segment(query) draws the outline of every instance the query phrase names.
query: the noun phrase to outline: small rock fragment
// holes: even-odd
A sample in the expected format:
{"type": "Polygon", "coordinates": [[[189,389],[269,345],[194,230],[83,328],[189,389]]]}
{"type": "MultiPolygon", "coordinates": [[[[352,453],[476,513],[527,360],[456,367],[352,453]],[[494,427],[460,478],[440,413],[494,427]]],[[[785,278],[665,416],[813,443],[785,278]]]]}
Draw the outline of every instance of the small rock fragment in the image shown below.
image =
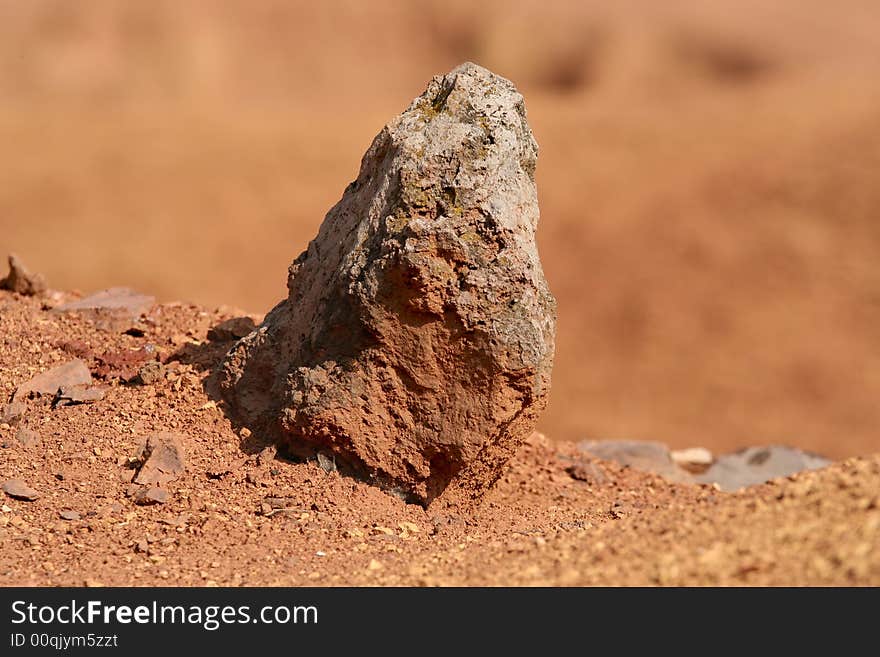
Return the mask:
{"type": "Polygon", "coordinates": [[[91,373],[83,360],[75,359],[64,364],[45,371],[19,386],[13,396],[12,402],[21,402],[32,396],[38,396],[45,395],[54,397],[62,387],[81,385],[87,386],[92,383],[91,373]]]}
{"type": "Polygon", "coordinates": [[[328,473],[336,471],[337,469],[335,458],[328,457],[328,456],[321,452],[317,452],[316,456],[319,467],[325,472],[328,473]]]}
{"type": "Polygon", "coordinates": [[[138,371],[136,379],[136,382],[142,385],[152,385],[161,380],[164,376],[164,366],[159,361],[149,361],[142,365],[138,371]]]}
{"type": "Polygon", "coordinates": [[[137,484],[144,485],[160,485],[172,481],[184,473],[186,469],[185,454],[183,446],[183,436],[174,433],[160,432],[149,435],[146,439],[141,455],[144,460],[133,481],[137,484]]]}
{"type": "Polygon", "coordinates": [[[750,447],[731,454],[720,455],[710,468],[695,478],[699,483],[716,484],[721,490],[730,492],[806,470],[812,470],[824,467],[832,463],[828,459],[796,448],[776,445],[764,447],[750,447]]]}
{"type": "Polygon", "coordinates": [[[91,403],[102,400],[105,395],[105,391],[102,387],[83,385],[79,384],[70,386],[62,386],[59,390],[54,401],[55,406],[61,405],[66,406],[71,405],[91,403]]]}
{"type": "Polygon", "coordinates": [[[224,342],[235,341],[249,335],[256,327],[254,320],[249,317],[238,317],[224,321],[208,330],[207,337],[209,341],[216,342],[224,342]]]}
{"type": "Polygon", "coordinates": [[[44,293],[47,289],[47,285],[44,277],[39,274],[31,274],[18,257],[14,254],[8,255],[8,261],[10,272],[6,277],[0,280],[0,289],[5,289],[26,296],[32,296],[44,293]]]}
{"type": "Polygon", "coordinates": [[[582,481],[588,484],[598,486],[602,485],[608,481],[608,478],[602,469],[593,463],[581,462],[572,465],[566,468],[566,472],[575,480],[582,481]]]}
{"type": "Polygon", "coordinates": [[[97,514],[100,517],[104,518],[112,516],[112,515],[121,513],[123,510],[123,506],[118,502],[115,501],[103,506],[98,509],[97,514]]]}
{"type": "Polygon", "coordinates": [[[76,521],[80,519],[80,515],[78,512],[71,510],[63,510],[59,512],[59,517],[64,520],[71,521],[76,521]]]}
{"type": "Polygon", "coordinates": [[[21,400],[14,400],[4,406],[2,418],[2,422],[11,425],[17,422],[22,417],[26,410],[26,404],[21,400]]]}
{"type": "Polygon", "coordinates": [[[271,510],[277,511],[280,510],[296,510],[297,506],[297,501],[291,498],[275,497],[270,496],[264,499],[264,504],[268,504],[271,510]]]}
{"type": "Polygon", "coordinates": [[[714,457],[708,449],[700,447],[694,447],[685,449],[671,451],[670,455],[673,461],[680,467],[694,474],[698,474],[704,472],[711,466],[714,461],[714,457]]]}
{"type": "Polygon", "coordinates": [[[144,486],[137,490],[133,496],[133,501],[138,505],[146,505],[161,504],[166,502],[168,498],[168,491],[157,486],[144,486]]]}
{"type": "Polygon", "coordinates": [[[26,501],[33,501],[39,498],[39,493],[25,484],[22,480],[16,479],[10,479],[3,484],[3,490],[6,495],[15,499],[26,501]]]}
{"type": "Polygon", "coordinates": [[[119,332],[124,332],[136,327],[137,323],[141,316],[149,311],[155,303],[155,298],[140,294],[128,288],[117,287],[104,290],[79,300],[56,307],[51,311],[57,313],[74,313],[83,317],[92,322],[101,329],[119,332]]]}
{"type": "Polygon", "coordinates": [[[42,442],[40,434],[35,431],[25,428],[21,428],[16,435],[16,439],[20,445],[26,449],[32,449],[40,446],[42,442]]]}
{"type": "Polygon", "coordinates": [[[640,470],[654,473],[662,476],[672,481],[683,482],[693,482],[690,474],[678,467],[672,459],[668,447],[662,443],[647,441],[617,440],[607,441],[584,441],[578,444],[579,449],[601,459],[612,461],[640,470]]]}

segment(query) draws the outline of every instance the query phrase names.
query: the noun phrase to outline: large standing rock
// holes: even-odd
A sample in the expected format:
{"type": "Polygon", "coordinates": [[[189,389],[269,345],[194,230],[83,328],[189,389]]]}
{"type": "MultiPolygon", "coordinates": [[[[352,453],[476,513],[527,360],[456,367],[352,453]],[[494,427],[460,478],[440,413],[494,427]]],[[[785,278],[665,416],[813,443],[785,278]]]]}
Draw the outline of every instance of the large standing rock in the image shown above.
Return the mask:
{"type": "Polygon", "coordinates": [[[227,357],[220,380],[227,400],[247,423],[274,433],[295,452],[332,454],[339,467],[398,493],[429,503],[448,488],[446,499],[476,498],[500,476],[503,465],[532,430],[547,400],[554,347],[556,308],[544,277],[535,242],[539,214],[534,177],[537,147],[527,122],[523,98],[509,81],[469,62],[431,81],[426,91],[380,132],[363,158],[359,175],[326,217],[317,236],[289,268],[289,296],[271,311],[259,328],[236,344],[227,357]]]}

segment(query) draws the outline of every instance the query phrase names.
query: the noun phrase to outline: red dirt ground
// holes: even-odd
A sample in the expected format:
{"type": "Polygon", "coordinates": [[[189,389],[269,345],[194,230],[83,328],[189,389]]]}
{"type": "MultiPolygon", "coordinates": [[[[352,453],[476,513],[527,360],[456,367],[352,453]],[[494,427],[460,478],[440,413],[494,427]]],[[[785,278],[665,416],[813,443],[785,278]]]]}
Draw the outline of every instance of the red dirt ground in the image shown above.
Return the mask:
{"type": "Polygon", "coordinates": [[[40,494],[34,502],[6,498],[0,514],[0,585],[629,585],[642,584],[879,585],[880,573],[880,456],[857,458],[732,495],[706,486],[673,485],[658,477],[603,462],[586,460],[573,446],[534,434],[478,510],[411,506],[372,487],[321,469],[316,462],[293,463],[243,429],[235,430],[219,404],[206,393],[207,375],[230,344],[207,342],[207,329],[234,314],[183,304],[160,305],[151,312],[143,336],[104,332],[80,317],[50,314],[35,300],[0,291],[0,395],[5,399],[33,375],[78,356],[105,377],[106,395],[96,403],[52,408],[51,399],[33,399],[18,424],[0,424],[0,482],[19,478],[40,494]],[[170,496],[165,504],[139,507],[130,496],[133,459],[144,436],[157,430],[181,433],[187,464],[187,473],[166,486],[170,496]],[[165,362],[162,377],[150,384],[123,383],[107,370],[107,362],[127,364],[146,351],[165,362]],[[18,437],[23,428],[39,435],[25,446],[18,437]]]}

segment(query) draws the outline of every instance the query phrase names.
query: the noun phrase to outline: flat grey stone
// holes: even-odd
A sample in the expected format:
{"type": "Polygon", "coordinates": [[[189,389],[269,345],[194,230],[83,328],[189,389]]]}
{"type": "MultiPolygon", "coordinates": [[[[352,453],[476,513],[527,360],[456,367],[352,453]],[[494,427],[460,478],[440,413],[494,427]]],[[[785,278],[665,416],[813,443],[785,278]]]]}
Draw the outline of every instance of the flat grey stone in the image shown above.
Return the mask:
{"type": "Polygon", "coordinates": [[[718,456],[715,462],[705,473],[694,476],[698,483],[716,484],[724,491],[734,491],[753,485],[765,483],[773,479],[787,476],[802,471],[819,469],[828,465],[832,462],[820,456],[792,447],[774,445],[763,447],[750,447],[737,452],[718,456]]]}
{"type": "Polygon", "coordinates": [[[611,461],[640,470],[660,475],[672,481],[691,483],[692,479],[691,475],[675,464],[671,457],[670,449],[664,444],[652,441],[620,440],[609,440],[605,441],[583,441],[578,444],[579,449],[601,459],[611,461]]]}

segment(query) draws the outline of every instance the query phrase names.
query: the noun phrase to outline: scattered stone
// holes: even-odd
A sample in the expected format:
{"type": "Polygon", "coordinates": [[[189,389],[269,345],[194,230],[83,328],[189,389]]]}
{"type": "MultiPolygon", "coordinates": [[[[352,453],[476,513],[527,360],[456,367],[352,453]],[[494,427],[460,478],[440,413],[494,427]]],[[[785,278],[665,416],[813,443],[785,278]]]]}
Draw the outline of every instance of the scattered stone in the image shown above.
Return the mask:
{"type": "Polygon", "coordinates": [[[110,503],[99,508],[97,512],[97,515],[103,518],[109,517],[115,514],[121,514],[124,508],[119,502],[114,501],[110,503]]]}
{"type": "Polygon", "coordinates": [[[538,150],[527,123],[523,99],[510,82],[469,62],[432,81],[425,92],[380,132],[362,160],[360,174],[325,218],[318,235],[290,267],[289,296],[271,311],[262,324],[232,348],[222,368],[221,385],[234,413],[247,424],[272,433],[294,453],[308,457],[321,450],[334,454],[339,470],[377,484],[395,494],[428,503],[442,495],[451,502],[476,500],[495,481],[518,446],[530,435],[547,400],[554,349],[556,305],[545,280],[534,238],[539,215],[534,175],[538,150]]]}
{"type": "Polygon", "coordinates": [[[142,365],[138,371],[136,379],[136,382],[142,385],[153,385],[164,378],[164,366],[159,361],[149,361],[142,365]]]}
{"type": "Polygon", "coordinates": [[[32,396],[40,396],[45,395],[54,397],[62,387],[81,385],[87,386],[93,382],[89,369],[82,360],[76,359],[53,368],[38,375],[18,387],[12,398],[12,402],[22,402],[32,396]]]}
{"type": "Polygon", "coordinates": [[[78,512],[71,510],[63,510],[59,513],[59,517],[64,520],[71,521],[76,521],[80,519],[80,515],[78,512]]]}
{"type": "Polygon", "coordinates": [[[207,337],[209,341],[216,342],[226,342],[238,340],[248,335],[255,330],[256,325],[253,319],[249,317],[238,317],[224,321],[208,330],[207,337]]]}
{"type": "Polygon", "coordinates": [[[44,277],[39,274],[31,274],[18,257],[14,254],[8,255],[9,273],[6,277],[0,280],[0,289],[5,289],[26,296],[35,296],[43,293],[47,290],[47,285],[44,277]]]}
{"type": "Polygon", "coordinates": [[[98,292],[85,298],[56,307],[51,311],[57,313],[73,313],[83,317],[92,322],[100,329],[117,332],[126,332],[135,327],[141,316],[149,311],[155,303],[155,297],[143,295],[124,287],[115,287],[98,292]]]}
{"type": "Polygon", "coordinates": [[[671,459],[680,467],[693,474],[699,474],[704,472],[711,466],[714,461],[714,457],[708,449],[700,447],[694,447],[680,450],[674,450],[670,452],[671,459]]]}
{"type": "Polygon", "coordinates": [[[272,497],[265,497],[265,503],[269,505],[273,509],[287,508],[289,502],[288,498],[272,497]]]}
{"type": "Polygon", "coordinates": [[[56,346],[65,352],[77,358],[87,361],[94,358],[95,354],[91,346],[82,340],[78,339],[74,339],[70,340],[64,340],[57,343],[56,346]]]}
{"type": "Polygon", "coordinates": [[[832,463],[828,459],[799,449],[785,446],[768,446],[766,447],[750,447],[731,454],[721,455],[707,471],[695,478],[699,483],[716,484],[721,490],[730,492],[806,470],[813,470],[822,468],[832,463]]]}
{"type": "Polygon", "coordinates": [[[35,490],[31,488],[21,480],[17,479],[10,479],[3,484],[3,490],[5,494],[12,498],[24,501],[33,501],[39,498],[39,493],[35,490]]]}
{"type": "Polygon", "coordinates": [[[579,449],[601,459],[611,461],[640,470],[654,473],[676,482],[688,483],[693,482],[690,474],[678,467],[672,459],[668,447],[662,443],[649,441],[614,440],[612,441],[584,441],[578,444],[579,449]]]}
{"type": "Polygon", "coordinates": [[[93,403],[102,400],[105,395],[105,390],[101,387],[84,385],[80,385],[64,386],[59,389],[54,401],[55,406],[61,405],[66,406],[80,404],[93,403]]]}
{"type": "Polygon", "coordinates": [[[168,491],[157,486],[145,486],[140,488],[134,493],[133,498],[134,503],[138,505],[146,505],[161,504],[166,502],[168,498],[168,491]]]}
{"type": "Polygon", "coordinates": [[[316,456],[317,460],[319,466],[324,472],[329,473],[337,471],[335,459],[327,456],[321,452],[317,452],[316,456]]]}
{"type": "Polygon", "coordinates": [[[26,410],[26,404],[21,400],[14,400],[5,405],[2,417],[2,422],[10,425],[14,424],[20,420],[26,410]]]}
{"type": "Polygon", "coordinates": [[[38,448],[41,445],[42,441],[40,434],[35,431],[25,428],[20,428],[16,435],[16,439],[19,444],[26,449],[38,448]]]}
{"type": "Polygon", "coordinates": [[[608,477],[602,469],[593,463],[580,462],[572,465],[566,468],[566,472],[575,480],[582,481],[588,484],[596,486],[600,486],[604,484],[608,481],[608,477]]]}
{"type": "Polygon", "coordinates": [[[146,439],[140,456],[143,460],[143,464],[138,471],[133,481],[137,484],[144,485],[161,485],[174,480],[184,473],[186,469],[185,454],[182,444],[184,437],[178,434],[166,432],[160,432],[149,435],[146,439]]]}

